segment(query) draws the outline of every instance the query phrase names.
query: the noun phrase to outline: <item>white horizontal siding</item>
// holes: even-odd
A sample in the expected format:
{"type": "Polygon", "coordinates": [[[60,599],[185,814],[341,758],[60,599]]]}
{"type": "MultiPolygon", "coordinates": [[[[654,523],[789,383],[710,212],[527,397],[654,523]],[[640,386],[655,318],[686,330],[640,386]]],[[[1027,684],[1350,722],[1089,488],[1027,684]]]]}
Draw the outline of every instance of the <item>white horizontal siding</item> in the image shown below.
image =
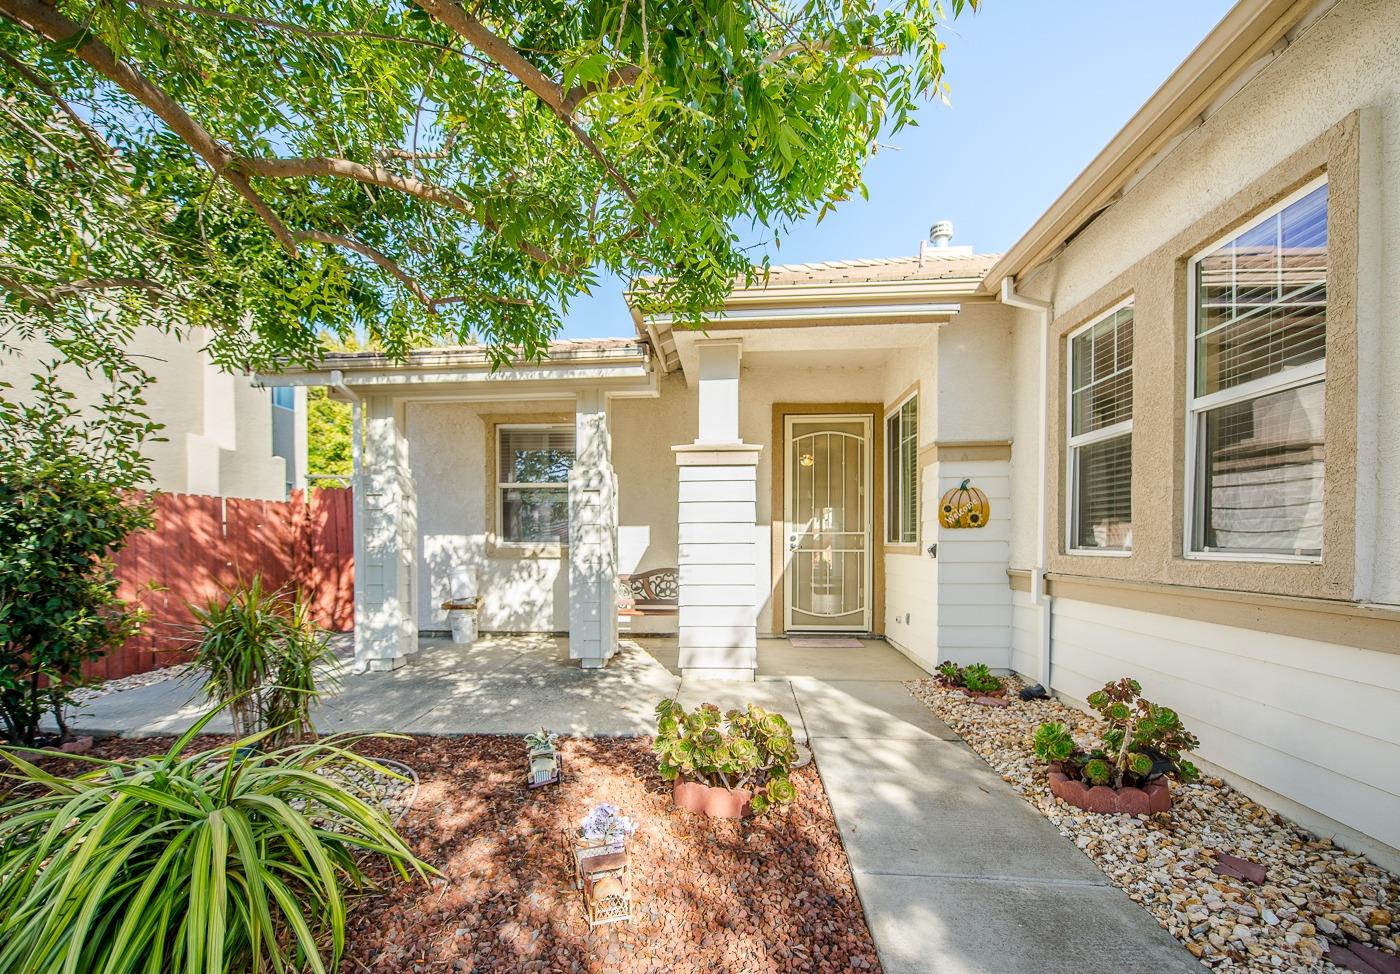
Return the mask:
{"type": "Polygon", "coordinates": [[[745,585],[752,586],[756,572],[752,563],[742,564],[727,564],[706,563],[702,564],[686,564],[679,569],[679,586],[702,585],[745,585]]]}
{"type": "Polygon", "coordinates": [[[965,478],[987,496],[989,511],[988,523],[982,528],[944,528],[934,523],[938,541],[937,578],[938,659],[962,663],[981,662],[996,669],[1010,668],[1011,638],[1010,590],[1006,574],[1011,533],[1010,481],[1007,461],[947,461],[931,469],[937,475],[926,479],[926,495],[934,499],[930,511],[937,517],[938,501],[946,491],[957,488],[965,478]]]}
{"type": "Polygon", "coordinates": [[[682,481],[679,485],[679,500],[681,504],[719,502],[747,502],[752,505],[755,497],[755,490],[752,481],[714,480],[682,481]]]}
{"type": "MultiPolygon", "coordinates": [[[[753,520],[746,523],[683,523],[678,524],[679,542],[682,546],[693,545],[702,547],[711,545],[746,544],[752,547],[754,529],[753,520]]],[[[751,550],[747,559],[752,563],[753,555],[751,550]]]]}
{"type": "Polygon", "coordinates": [[[1400,846],[1400,656],[1108,606],[1056,598],[1054,605],[1053,675],[1055,688],[1080,701],[1106,682],[1128,674],[1141,681],[1146,697],[1179,711],[1185,724],[1201,738],[1200,757],[1393,847],[1400,846]]]}
{"type": "Polygon", "coordinates": [[[1039,608],[1032,603],[1030,592],[1012,591],[1011,596],[1011,669],[1033,681],[1040,679],[1039,608]]]}
{"type": "MultiPolygon", "coordinates": [[[[680,524],[702,524],[706,525],[725,524],[743,524],[751,528],[756,518],[756,505],[752,499],[746,502],[739,501],[721,502],[683,502],[678,505],[678,520],[680,524]]],[[[751,531],[746,529],[745,534],[750,535],[751,531]]]]}
{"type": "Polygon", "coordinates": [[[744,543],[735,542],[710,544],[692,543],[680,547],[678,553],[678,565],[683,569],[692,565],[747,565],[752,572],[756,555],[755,546],[751,541],[744,543]]]}

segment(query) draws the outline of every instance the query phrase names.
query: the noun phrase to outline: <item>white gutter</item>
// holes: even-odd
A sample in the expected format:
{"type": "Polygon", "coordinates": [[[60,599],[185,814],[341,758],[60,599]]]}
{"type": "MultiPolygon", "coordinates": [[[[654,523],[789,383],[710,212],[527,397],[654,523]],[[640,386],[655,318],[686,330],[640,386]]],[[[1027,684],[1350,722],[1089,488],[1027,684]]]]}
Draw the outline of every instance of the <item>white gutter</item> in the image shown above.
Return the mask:
{"type": "Polygon", "coordinates": [[[1047,558],[1047,508],[1048,478],[1046,468],[1048,369],[1048,349],[1053,303],[1017,294],[1015,278],[1009,275],[1001,279],[1000,300],[1005,305],[1038,313],[1041,326],[1039,332],[1038,435],[1036,546],[1035,564],[1032,570],[1031,587],[1032,603],[1040,608],[1039,642],[1040,658],[1040,681],[1048,692],[1051,687],[1051,600],[1045,588],[1045,569],[1047,558]]]}
{"type": "Polygon", "coordinates": [[[365,492],[363,488],[363,399],[345,384],[343,371],[331,370],[328,385],[352,403],[352,528],[354,569],[353,584],[355,639],[355,660],[351,672],[359,675],[367,671],[368,665],[359,652],[360,635],[363,631],[362,621],[363,593],[364,587],[363,568],[365,564],[364,539],[365,520],[364,515],[365,492]]]}

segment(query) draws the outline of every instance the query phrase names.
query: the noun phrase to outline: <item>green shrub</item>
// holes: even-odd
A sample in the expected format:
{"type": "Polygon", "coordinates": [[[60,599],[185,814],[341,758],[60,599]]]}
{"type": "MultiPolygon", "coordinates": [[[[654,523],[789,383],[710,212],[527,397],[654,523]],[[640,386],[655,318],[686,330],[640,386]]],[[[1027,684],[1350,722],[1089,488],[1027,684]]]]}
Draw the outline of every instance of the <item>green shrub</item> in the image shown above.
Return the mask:
{"type": "Polygon", "coordinates": [[[0,398],[0,720],[7,740],[29,747],[39,742],[41,720],[51,715],[62,738],[67,736],[65,713],[73,691],[82,684],[82,668],[137,633],[142,614],[120,600],[112,560],[131,534],[151,526],[149,510],[134,489],[145,482],[145,467],[137,448],[152,428],[123,411],[124,396],[139,402],[133,390],[117,381],[118,392],[102,396],[102,408],[80,416],[70,394],[57,387],[51,376],[35,376],[33,400],[22,407],[0,398]]]}
{"type": "Polygon", "coordinates": [[[670,782],[682,776],[716,787],[750,789],[753,793],[751,808],[760,815],[774,805],[790,803],[797,795],[789,775],[797,754],[790,725],[783,716],[750,704],[744,711],[731,710],[724,714],[714,704],[702,704],[689,714],[675,699],[666,699],[657,704],[658,727],[654,746],[662,779],[670,782]]]}
{"type": "Polygon", "coordinates": [[[1089,696],[1087,702],[1106,722],[1101,745],[1087,750],[1079,747],[1065,725],[1052,722],[1041,724],[1032,740],[1036,756],[1044,762],[1060,764],[1067,774],[1090,782],[1120,788],[1126,785],[1141,786],[1157,775],[1169,775],[1184,783],[1198,780],[1200,771],[1181,754],[1199,745],[1197,738],[1185,729],[1176,712],[1142,698],[1140,683],[1126,677],[1109,683],[1089,696]]]}
{"type": "Polygon", "coordinates": [[[0,971],[15,974],[66,972],[201,974],[212,972],[335,970],[344,949],[346,892],[370,887],[361,860],[370,855],[384,856],[403,880],[434,871],[414,856],[379,807],[372,806],[320,771],[348,761],[378,775],[391,772],[330,740],[245,757],[262,738],[254,737],[193,754],[184,753],[211,713],[160,756],[117,762],[86,758],[94,769],[70,780],[52,776],[14,753],[0,749],[11,770],[2,776],[18,785],[0,811],[0,971]]]}
{"type": "Polygon", "coordinates": [[[259,575],[203,607],[189,607],[200,630],[193,663],[206,674],[203,690],[207,701],[229,709],[238,737],[272,729],[271,743],[307,737],[314,733],[309,710],[320,697],[321,684],[333,679],[333,656],[324,633],[313,622],[307,601],[286,589],[268,591],[259,575]]]}

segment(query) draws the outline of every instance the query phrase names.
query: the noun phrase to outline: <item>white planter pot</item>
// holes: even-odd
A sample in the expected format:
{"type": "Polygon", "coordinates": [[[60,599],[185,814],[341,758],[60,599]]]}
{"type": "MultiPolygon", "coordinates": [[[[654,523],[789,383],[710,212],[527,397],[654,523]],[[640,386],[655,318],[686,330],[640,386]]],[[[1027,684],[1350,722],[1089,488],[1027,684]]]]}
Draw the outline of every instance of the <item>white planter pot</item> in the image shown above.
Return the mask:
{"type": "Polygon", "coordinates": [[[476,610],[452,610],[447,614],[451,627],[452,637],[454,644],[469,645],[473,643],[477,634],[476,610]]]}

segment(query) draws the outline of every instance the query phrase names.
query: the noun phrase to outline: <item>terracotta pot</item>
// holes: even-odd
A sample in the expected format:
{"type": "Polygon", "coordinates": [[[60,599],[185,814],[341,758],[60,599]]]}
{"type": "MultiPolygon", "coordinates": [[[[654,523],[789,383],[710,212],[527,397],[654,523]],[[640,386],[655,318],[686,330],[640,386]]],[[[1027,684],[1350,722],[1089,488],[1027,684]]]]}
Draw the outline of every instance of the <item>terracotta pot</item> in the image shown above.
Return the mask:
{"type": "Polygon", "coordinates": [[[1159,778],[1140,788],[1128,786],[1116,790],[1102,785],[1091,786],[1082,781],[1069,778],[1058,766],[1052,765],[1049,774],[1050,789],[1055,796],[1068,803],[1086,811],[1104,814],[1146,815],[1169,810],[1172,804],[1172,796],[1167,778],[1159,778]]]}
{"type": "Polygon", "coordinates": [[[730,789],[708,786],[700,782],[681,779],[676,782],[673,788],[673,798],[678,807],[714,818],[738,819],[752,815],[751,804],[752,792],[746,789],[730,789]]]}

